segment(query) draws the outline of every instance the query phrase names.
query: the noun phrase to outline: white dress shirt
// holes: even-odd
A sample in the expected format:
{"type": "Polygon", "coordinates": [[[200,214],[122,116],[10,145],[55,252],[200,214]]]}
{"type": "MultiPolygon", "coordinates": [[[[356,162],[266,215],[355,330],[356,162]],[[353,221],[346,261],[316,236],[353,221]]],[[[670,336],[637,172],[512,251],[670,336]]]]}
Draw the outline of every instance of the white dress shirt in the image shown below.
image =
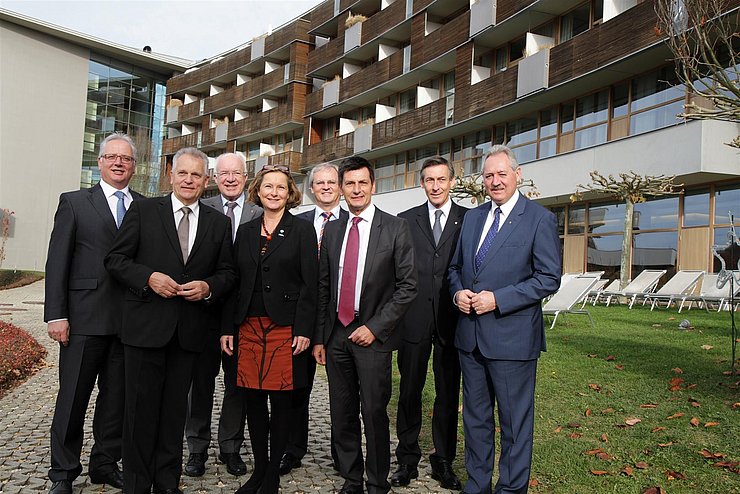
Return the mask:
{"type": "Polygon", "coordinates": [[[427,202],[430,226],[433,229],[436,217],[436,212],[438,209],[442,211],[442,214],[440,218],[440,225],[443,232],[451,209],[452,202],[449,198],[440,208],[435,208],[428,200],[427,202]]]}
{"type": "Polygon", "coordinates": [[[495,209],[499,207],[501,211],[499,219],[499,232],[504,228],[506,220],[510,215],[520,196],[518,189],[507,202],[500,206],[497,206],[495,203],[491,202],[491,208],[486,218],[476,252],[479,250],[490,228],[494,221],[495,215],[495,209]]]}
{"type": "MultiPolygon", "coordinates": [[[[370,232],[372,223],[376,209],[374,205],[370,204],[367,208],[358,215],[362,220],[357,224],[359,235],[359,247],[354,307],[355,312],[359,312],[363,277],[367,254],[370,232]]],[[[344,261],[346,247],[349,231],[352,225],[352,221],[355,215],[350,213],[343,239],[339,263],[338,283],[337,294],[341,293],[342,278],[344,261]]],[[[339,297],[337,297],[337,311],[338,309],[339,297]]]]}
{"type": "MultiPolygon", "coordinates": [[[[244,205],[245,199],[245,194],[243,193],[235,200],[236,206],[233,211],[235,223],[234,227],[232,229],[232,242],[235,241],[237,231],[239,227],[244,205]]],[[[228,215],[228,208],[227,203],[231,201],[222,195],[220,195],[222,202],[222,211],[224,215],[228,215]]]]}
{"type": "MultiPolygon", "coordinates": [[[[317,207],[314,210],[314,218],[313,223],[316,233],[317,239],[320,238],[320,234],[324,219],[322,215],[324,212],[321,208],[317,207]]],[[[334,221],[338,219],[340,214],[341,206],[337,205],[330,211],[332,215],[329,219],[329,221],[334,221]]]]}
{"type": "Polygon", "coordinates": [[[117,189],[101,179],[99,183],[107,201],[110,211],[115,221],[117,217],[117,209],[119,198],[114,194],[119,191],[119,190],[124,193],[124,206],[127,211],[133,199],[128,186],[127,186],[122,189],[117,189]]]}
{"type": "MultiPolygon", "coordinates": [[[[199,215],[199,201],[196,201],[188,206],[191,211],[189,219],[188,253],[190,253],[194,244],[196,235],[199,215]]],[[[173,193],[171,196],[175,226],[176,231],[183,216],[183,212],[180,209],[186,205],[182,204],[173,193]]]]}

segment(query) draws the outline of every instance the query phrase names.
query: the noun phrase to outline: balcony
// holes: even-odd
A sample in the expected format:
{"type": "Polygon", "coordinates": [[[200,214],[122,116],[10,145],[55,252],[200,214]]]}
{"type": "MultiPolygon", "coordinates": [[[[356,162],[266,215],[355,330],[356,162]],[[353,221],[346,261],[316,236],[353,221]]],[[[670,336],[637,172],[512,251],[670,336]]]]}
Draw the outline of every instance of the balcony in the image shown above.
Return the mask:
{"type": "Polygon", "coordinates": [[[534,3],[536,3],[536,0],[498,0],[496,3],[496,23],[498,24],[534,3]]]}
{"type": "Polygon", "coordinates": [[[162,155],[173,155],[180,149],[187,147],[197,147],[199,142],[199,132],[195,132],[190,134],[167,139],[163,139],[162,150],[162,155]]]}
{"type": "Polygon", "coordinates": [[[257,159],[247,161],[247,169],[250,175],[254,176],[256,166],[259,162],[261,166],[269,165],[282,166],[286,166],[291,172],[300,173],[302,158],[302,152],[288,151],[287,152],[279,153],[273,155],[261,157],[257,159]]]}
{"type": "Polygon", "coordinates": [[[250,140],[254,140],[261,137],[278,133],[284,132],[290,129],[303,127],[303,121],[302,117],[303,107],[298,108],[298,105],[288,103],[280,105],[275,109],[250,115],[246,118],[234,122],[229,124],[228,133],[228,140],[236,140],[241,141],[250,140]]]}
{"type": "Polygon", "coordinates": [[[372,145],[375,149],[439,129],[445,127],[445,116],[446,102],[445,98],[441,98],[431,103],[420,107],[374,125],[373,130],[372,145]]]}
{"type": "Polygon", "coordinates": [[[303,155],[303,168],[307,168],[318,163],[340,159],[354,154],[354,133],[349,133],[344,135],[324,140],[320,142],[305,147],[303,155]]]}
{"type": "Polygon", "coordinates": [[[413,27],[411,51],[411,68],[414,69],[434,60],[467,42],[469,38],[469,30],[470,12],[469,10],[424,37],[425,21],[423,14],[413,18],[413,27]]]}
{"type": "Polygon", "coordinates": [[[361,44],[365,44],[376,38],[381,36],[390,29],[406,20],[405,4],[405,0],[396,0],[393,4],[371,16],[366,21],[362,23],[362,27],[361,44]]]}
{"type": "Polygon", "coordinates": [[[175,94],[196,86],[207,83],[223,75],[234,71],[247,64],[251,61],[251,47],[247,46],[219,60],[215,61],[172,78],[167,82],[167,95],[175,94]]]}
{"type": "Polygon", "coordinates": [[[661,42],[662,38],[656,36],[654,29],[657,21],[652,2],[643,2],[612,19],[552,48],[550,52],[549,85],[551,87],[589,72],[649,46],[661,42]]]}
{"type": "Polygon", "coordinates": [[[241,85],[232,87],[218,94],[206,99],[204,113],[210,113],[236,106],[240,104],[248,104],[249,100],[258,98],[285,85],[284,70],[281,68],[251,80],[241,85]]]}
{"type": "Polygon", "coordinates": [[[194,122],[199,121],[203,114],[200,111],[201,105],[201,101],[200,100],[177,107],[177,119],[167,122],[168,125],[177,125],[184,122],[194,122]]]}
{"type": "Polygon", "coordinates": [[[309,74],[313,74],[321,68],[331,64],[333,62],[335,62],[344,55],[344,32],[342,35],[338,36],[322,46],[315,49],[309,54],[307,72],[309,74]]]}
{"type": "Polygon", "coordinates": [[[454,119],[456,123],[495,109],[516,100],[518,67],[514,66],[507,70],[493,75],[476,84],[459,91],[456,95],[456,104],[454,112],[454,119]]]}
{"type": "Polygon", "coordinates": [[[280,29],[274,32],[265,39],[265,55],[269,55],[274,53],[296,41],[309,42],[310,38],[308,34],[309,25],[309,21],[305,19],[297,19],[295,22],[280,29]]]}

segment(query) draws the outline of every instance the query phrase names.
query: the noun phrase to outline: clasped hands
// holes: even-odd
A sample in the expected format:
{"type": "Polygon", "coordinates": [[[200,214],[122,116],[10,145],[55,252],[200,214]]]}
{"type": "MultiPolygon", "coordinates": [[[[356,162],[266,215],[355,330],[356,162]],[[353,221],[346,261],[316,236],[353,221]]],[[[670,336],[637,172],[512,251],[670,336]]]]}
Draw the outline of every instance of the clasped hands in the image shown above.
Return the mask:
{"type": "Polygon", "coordinates": [[[160,272],[154,272],[149,276],[148,285],[155,293],[164,298],[172,298],[179,295],[188,301],[197,301],[205,299],[210,294],[210,286],[204,281],[198,280],[189,282],[181,285],[177,283],[169,276],[160,272]]]}
{"type": "Polygon", "coordinates": [[[477,293],[467,289],[463,289],[455,293],[454,300],[456,305],[460,311],[466,314],[474,313],[480,315],[490,312],[496,309],[497,305],[493,292],[485,290],[477,293]]]}

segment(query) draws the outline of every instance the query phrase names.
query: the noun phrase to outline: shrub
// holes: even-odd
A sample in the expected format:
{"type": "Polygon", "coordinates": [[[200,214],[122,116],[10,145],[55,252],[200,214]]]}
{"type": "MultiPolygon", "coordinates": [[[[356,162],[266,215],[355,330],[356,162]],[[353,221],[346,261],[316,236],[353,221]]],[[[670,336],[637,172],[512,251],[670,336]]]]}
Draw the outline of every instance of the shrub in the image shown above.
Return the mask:
{"type": "Polygon", "coordinates": [[[39,368],[47,354],[46,349],[39,344],[33,337],[20,328],[0,320],[0,397],[4,396],[8,391],[33,374],[39,368]]]}

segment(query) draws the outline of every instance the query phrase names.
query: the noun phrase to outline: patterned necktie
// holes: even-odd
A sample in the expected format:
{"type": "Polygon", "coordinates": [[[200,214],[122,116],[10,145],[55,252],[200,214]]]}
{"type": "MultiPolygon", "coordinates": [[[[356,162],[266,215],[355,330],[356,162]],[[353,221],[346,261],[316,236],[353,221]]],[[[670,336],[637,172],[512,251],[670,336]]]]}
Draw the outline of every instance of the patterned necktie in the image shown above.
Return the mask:
{"type": "Polygon", "coordinates": [[[494,220],[486,235],[475,257],[475,269],[478,270],[483,261],[495,238],[499,228],[500,215],[501,211],[499,207],[497,207],[494,212],[494,220]]]}
{"type": "Polygon", "coordinates": [[[177,232],[182,254],[183,262],[186,263],[189,255],[189,231],[190,227],[189,222],[189,215],[191,211],[189,207],[182,207],[181,210],[183,215],[178,225],[177,232]]]}
{"type": "Polygon", "coordinates": [[[116,213],[116,227],[119,228],[122,222],[126,212],[125,203],[124,201],[125,195],[122,191],[118,191],[113,194],[118,198],[116,213]]]}
{"type": "Polygon", "coordinates": [[[330,220],[333,215],[333,212],[324,212],[320,215],[323,219],[319,233],[318,241],[318,245],[319,257],[320,253],[321,244],[323,237],[326,225],[330,220]]]}
{"type": "Polygon", "coordinates": [[[234,209],[237,205],[237,203],[233,201],[226,202],[227,210],[226,216],[230,219],[231,223],[232,235],[232,242],[235,238],[236,230],[236,222],[235,218],[234,209]]]}
{"type": "Polygon", "coordinates": [[[339,302],[338,319],[345,327],[351,323],[354,319],[355,283],[356,285],[358,259],[359,257],[359,230],[357,224],[363,220],[359,217],[354,217],[348,235],[345,250],[341,289],[339,297],[339,302]]]}
{"type": "Polygon", "coordinates": [[[438,245],[442,234],[441,219],[443,213],[442,210],[437,209],[435,212],[435,219],[434,224],[432,230],[435,245],[438,245]]]}

